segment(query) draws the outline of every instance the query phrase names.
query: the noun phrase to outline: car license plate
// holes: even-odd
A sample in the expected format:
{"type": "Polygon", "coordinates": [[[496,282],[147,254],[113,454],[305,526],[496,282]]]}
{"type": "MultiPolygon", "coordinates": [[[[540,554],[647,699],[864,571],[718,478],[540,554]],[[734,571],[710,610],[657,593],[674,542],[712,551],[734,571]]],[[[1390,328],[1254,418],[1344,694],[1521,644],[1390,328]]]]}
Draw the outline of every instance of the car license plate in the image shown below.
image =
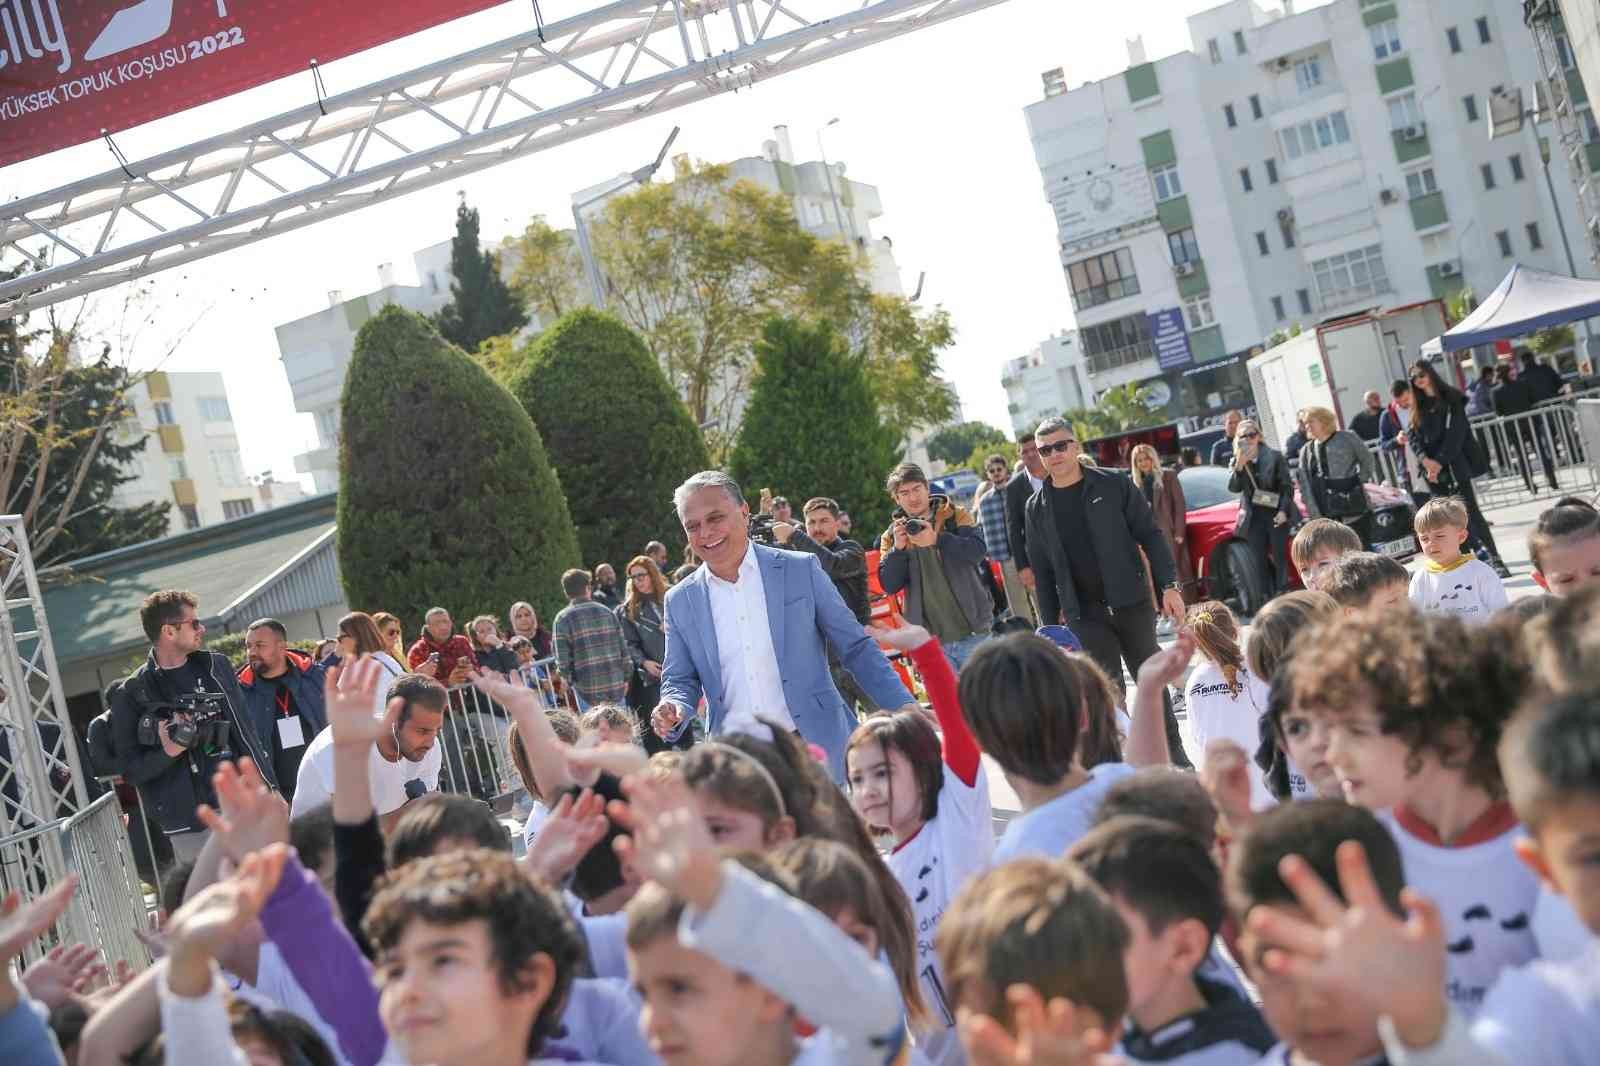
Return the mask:
{"type": "Polygon", "coordinates": [[[1381,543],[1374,546],[1380,554],[1392,557],[1406,555],[1414,553],[1418,550],[1417,543],[1415,536],[1408,536],[1399,540],[1381,543]]]}

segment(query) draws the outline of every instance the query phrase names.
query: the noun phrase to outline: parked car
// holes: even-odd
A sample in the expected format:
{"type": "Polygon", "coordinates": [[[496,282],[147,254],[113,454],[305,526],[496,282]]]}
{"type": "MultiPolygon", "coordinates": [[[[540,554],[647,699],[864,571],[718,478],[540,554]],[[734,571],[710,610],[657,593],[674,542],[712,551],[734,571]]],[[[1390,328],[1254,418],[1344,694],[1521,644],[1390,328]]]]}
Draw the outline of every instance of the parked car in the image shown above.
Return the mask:
{"type": "MultiPolygon", "coordinates": [[[[1254,614],[1267,600],[1263,577],[1253,564],[1247,542],[1234,536],[1239,504],[1238,494],[1228,491],[1229,470],[1204,465],[1178,471],[1187,504],[1185,545],[1204,596],[1234,603],[1244,615],[1254,614]]],[[[1407,494],[1382,484],[1367,484],[1365,488],[1374,512],[1372,549],[1404,562],[1416,556],[1419,550],[1414,531],[1414,509],[1407,494]]],[[[1303,582],[1291,563],[1291,587],[1301,587],[1303,582]]]]}

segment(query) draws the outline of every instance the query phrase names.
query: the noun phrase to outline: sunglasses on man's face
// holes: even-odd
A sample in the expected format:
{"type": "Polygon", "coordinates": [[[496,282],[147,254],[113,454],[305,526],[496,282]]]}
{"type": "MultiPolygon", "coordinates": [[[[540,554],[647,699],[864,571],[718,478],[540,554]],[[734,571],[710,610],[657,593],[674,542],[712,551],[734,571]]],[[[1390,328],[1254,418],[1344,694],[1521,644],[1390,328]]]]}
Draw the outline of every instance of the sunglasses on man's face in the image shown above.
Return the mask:
{"type": "Polygon", "coordinates": [[[1065,453],[1078,444],[1077,440],[1069,440],[1048,444],[1040,444],[1037,451],[1042,455],[1048,455],[1056,453],[1065,453]]]}

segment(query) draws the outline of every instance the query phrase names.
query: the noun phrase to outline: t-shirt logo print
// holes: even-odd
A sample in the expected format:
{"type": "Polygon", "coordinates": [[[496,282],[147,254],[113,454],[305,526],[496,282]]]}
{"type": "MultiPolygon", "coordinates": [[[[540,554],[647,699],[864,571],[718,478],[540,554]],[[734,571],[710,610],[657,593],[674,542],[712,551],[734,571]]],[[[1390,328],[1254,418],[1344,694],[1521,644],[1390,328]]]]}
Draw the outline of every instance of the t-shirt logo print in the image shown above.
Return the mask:
{"type": "MultiPolygon", "coordinates": [[[[1487,921],[1494,921],[1494,915],[1486,904],[1475,904],[1462,913],[1462,922],[1487,921]]],[[[1507,932],[1518,932],[1526,929],[1529,924],[1529,915],[1525,912],[1520,912],[1510,918],[1498,922],[1501,929],[1507,932]]],[[[1472,952],[1477,945],[1472,935],[1468,934],[1456,941],[1447,944],[1447,951],[1453,954],[1463,954],[1472,952]]]]}

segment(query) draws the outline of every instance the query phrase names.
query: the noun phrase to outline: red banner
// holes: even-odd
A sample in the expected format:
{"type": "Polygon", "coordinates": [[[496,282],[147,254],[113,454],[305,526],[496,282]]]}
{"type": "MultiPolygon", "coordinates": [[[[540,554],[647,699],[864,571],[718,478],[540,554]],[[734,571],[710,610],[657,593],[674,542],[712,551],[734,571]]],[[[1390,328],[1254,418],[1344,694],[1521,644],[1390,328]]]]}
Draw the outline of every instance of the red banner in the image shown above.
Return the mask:
{"type": "MultiPolygon", "coordinates": [[[[307,71],[312,58],[324,63],[494,5],[500,0],[416,0],[321,3],[311,0],[0,0],[0,165],[35,156],[159,118],[294,73],[307,71]]],[[[313,93],[308,73],[307,98],[313,93]]]]}

